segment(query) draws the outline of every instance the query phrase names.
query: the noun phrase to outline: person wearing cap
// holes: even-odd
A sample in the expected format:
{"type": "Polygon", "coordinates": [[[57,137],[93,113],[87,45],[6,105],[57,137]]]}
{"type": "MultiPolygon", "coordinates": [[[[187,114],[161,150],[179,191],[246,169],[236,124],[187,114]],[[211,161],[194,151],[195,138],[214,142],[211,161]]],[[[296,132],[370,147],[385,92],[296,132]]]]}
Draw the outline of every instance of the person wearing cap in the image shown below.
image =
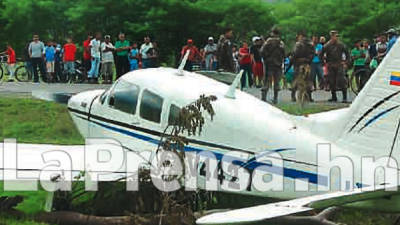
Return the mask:
{"type": "Polygon", "coordinates": [[[261,49],[261,54],[264,60],[264,63],[267,71],[267,75],[265,77],[264,86],[261,90],[262,98],[263,101],[266,101],[267,92],[272,85],[272,82],[274,82],[274,97],[273,102],[276,103],[278,102],[278,95],[280,88],[279,83],[281,78],[282,72],[282,67],[284,63],[285,55],[284,44],[280,37],[280,32],[277,28],[273,28],[270,36],[263,45],[261,49]]]}
{"type": "Polygon", "coordinates": [[[311,65],[314,55],[315,50],[312,43],[306,36],[305,32],[299,32],[297,35],[297,41],[294,47],[292,60],[294,67],[294,79],[292,87],[291,94],[292,101],[296,101],[296,93],[299,88],[303,88],[307,95],[307,99],[302,100],[307,100],[311,102],[313,101],[312,96],[312,89],[313,83],[311,73],[311,65]]]}
{"type": "Polygon", "coordinates": [[[148,51],[153,47],[152,43],[150,42],[150,38],[149,36],[145,36],[144,38],[144,42],[141,46],[139,53],[141,57],[142,63],[142,67],[143,69],[150,68],[151,64],[151,60],[148,55],[148,51]]]}
{"type": "Polygon", "coordinates": [[[207,44],[204,48],[205,62],[205,66],[207,71],[211,71],[216,69],[214,65],[215,65],[216,60],[217,44],[214,43],[214,39],[213,37],[209,37],[208,39],[208,43],[207,44]]]}
{"type": "Polygon", "coordinates": [[[388,44],[388,48],[387,51],[389,52],[393,46],[396,42],[398,37],[396,32],[393,28],[391,29],[387,32],[388,34],[389,40],[388,44]]]}
{"type": "Polygon", "coordinates": [[[33,70],[33,76],[34,74],[33,81],[35,83],[39,83],[39,79],[38,70],[39,68],[42,78],[42,79],[46,79],[45,75],[46,73],[45,72],[43,60],[45,52],[45,47],[43,43],[39,39],[39,35],[33,35],[33,40],[30,44],[28,48],[29,54],[29,56],[31,59],[33,70]]]}
{"type": "Polygon", "coordinates": [[[225,28],[224,33],[224,34],[220,36],[217,47],[217,51],[218,69],[223,71],[230,72],[234,73],[235,69],[233,56],[232,49],[232,44],[231,40],[233,37],[233,30],[230,28],[225,28]]]}
{"type": "Polygon", "coordinates": [[[65,44],[63,48],[64,56],[63,55],[64,69],[65,73],[73,77],[74,80],[75,78],[75,55],[77,50],[76,46],[73,42],[71,37],[68,37],[67,39],[67,43],[65,44]]]}
{"type": "Polygon", "coordinates": [[[342,91],[343,97],[342,103],[347,103],[347,84],[345,76],[345,71],[344,64],[350,59],[349,54],[344,44],[339,40],[339,36],[337,31],[331,31],[330,33],[331,39],[326,44],[323,49],[322,53],[323,57],[325,54],[325,59],[327,63],[328,71],[328,79],[330,87],[332,98],[328,100],[331,102],[337,102],[337,98],[336,91],[338,90],[342,91]],[[345,57],[345,61],[344,59],[343,55],[345,57]]]}
{"type": "Polygon", "coordinates": [[[350,55],[353,62],[353,72],[356,76],[356,81],[360,89],[361,90],[365,83],[365,82],[367,75],[365,69],[366,62],[366,58],[368,53],[366,49],[365,50],[363,46],[361,46],[361,40],[357,40],[355,43],[355,46],[351,51],[350,55]]]}
{"type": "Polygon", "coordinates": [[[130,69],[129,61],[128,58],[128,54],[130,49],[130,45],[129,41],[125,39],[125,35],[124,33],[120,33],[118,37],[118,41],[115,43],[116,59],[116,63],[117,79],[126,73],[128,73],[130,69]]]}
{"type": "Polygon", "coordinates": [[[90,46],[92,61],[91,65],[91,69],[88,73],[89,83],[94,83],[94,84],[98,83],[98,79],[99,71],[101,56],[101,41],[102,36],[101,32],[97,32],[94,39],[92,39],[89,45],[90,46]]]}
{"type": "Polygon", "coordinates": [[[106,84],[112,84],[113,72],[114,57],[113,54],[115,48],[111,42],[111,36],[109,35],[105,35],[104,40],[104,41],[101,45],[102,60],[101,73],[101,74],[103,78],[103,83],[106,84]]]}
{"type": "Polygon", "coordinates": [[[253,45],[250,48],[250,53],[252,66],[252,70],[255,82],[255,84],[257,88],[261,88],[263,82],[264,72],[263,64],[261,55],[260,50],[262,46],[262,40],[260,37],[256,36],[252,38],[253,45]]]}
{"type": "Polygon", "coordinates": [[[194,44],[192,39],[188,39],[187,41],[187,45],[183,46],[182,50],[181,51],[181,58],[180,60],[182,61],[187,51],[190,50],[190,52],[185,65],[184,70],[191,71],[193,70],[193,64],[199,61],[200,58],[201,60],[201,55],[198,49],[194,44]]]}

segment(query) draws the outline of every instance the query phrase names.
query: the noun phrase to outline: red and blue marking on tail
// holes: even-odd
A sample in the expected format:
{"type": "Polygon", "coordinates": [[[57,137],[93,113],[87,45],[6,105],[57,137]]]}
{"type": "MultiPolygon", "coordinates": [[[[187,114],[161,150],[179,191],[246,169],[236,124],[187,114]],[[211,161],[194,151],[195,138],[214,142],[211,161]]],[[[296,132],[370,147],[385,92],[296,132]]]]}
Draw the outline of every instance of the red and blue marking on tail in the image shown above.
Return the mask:
{"type": "Polygon", "coordinates": [[[400,86],[400,72],[391,72],[390,81],[390,85],[399,86],[400,86]]]}

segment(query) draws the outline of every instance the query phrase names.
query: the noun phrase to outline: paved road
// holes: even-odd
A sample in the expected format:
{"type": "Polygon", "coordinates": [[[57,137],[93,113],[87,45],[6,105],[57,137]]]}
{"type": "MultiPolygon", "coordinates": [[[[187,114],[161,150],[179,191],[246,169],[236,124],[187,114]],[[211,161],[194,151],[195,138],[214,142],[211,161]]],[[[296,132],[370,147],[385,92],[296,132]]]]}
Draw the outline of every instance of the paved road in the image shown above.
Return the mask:
{"type": "MultiPolygon", "coordinates": [[[[10,95],[25,96],[32,96],[36,97],[42,95],[47,95],[57,93],[64,93],[73,94],[78,93],[84,91],[98,89],[106,89],[111,85],[104,85],[82,84],[48,84],[44,83],[36,84],[30,83],[16,82],[10,83],[4,82],[0,84],[0,96],[10,95]]],[[[323,91],[317,91],[313,93],[313,97],[316,102],[326,102],[330,97],[330,93],[323,91]]],[[[290,90],[284,90],[280,92],[279,101],[282,102],[290,102],[290,90]]],[[[253,88],[249,89],[245,89],[245,91],[259,98],[261,93],[260,89],[253,88]]],[[[348,100],[353,100],[355,96],[351,93],[349,93],[350,99],[348,100]]],[[[268,95],[268,100],[272,100],[272,94],[271,91],[268,95]]],[[[338,92],[338,97],[340,101],[342,97],[341,93],[338,92]]]]}
{"type": "Polygon", "coordinates": [[[72,94],[88,90],[99,89],[104,89],[109,87],[109,85],[102,85],[80,84],[58,84],[60,83],[53,84],[49,84],[45,83],[35,84],[28,82],[24,83],[24,82],[4,82],[0,84],[0,95],[7,94],[13,94],[30,95],[34,92],[39,92],[44,91],[42,92],[57,93],[72,93],[72,94]]]}

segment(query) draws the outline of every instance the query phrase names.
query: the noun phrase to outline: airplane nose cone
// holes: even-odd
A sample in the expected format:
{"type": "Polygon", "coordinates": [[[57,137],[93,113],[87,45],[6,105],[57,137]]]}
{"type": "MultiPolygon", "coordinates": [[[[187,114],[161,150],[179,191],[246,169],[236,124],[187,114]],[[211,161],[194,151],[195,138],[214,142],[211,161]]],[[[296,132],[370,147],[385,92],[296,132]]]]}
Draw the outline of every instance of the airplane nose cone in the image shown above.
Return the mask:
{"type": "Polygon", "coordinates": [[[68,108],[74,110],[78,110],[82,111],[87,112],[89,107],[93,101],[94,100],[104,92],[104,90],[96,90],[92,91],[89,91],[80,93],[73,96],[69,99],[68,104],[68,108]]]}
{"type": "Polygon", "coordinates": [[[79,105],[80,97],[79,95],[81,94],[78,94],[73,96],[69,99],[68,104],[68,108],[77,108],[79,105]]]}

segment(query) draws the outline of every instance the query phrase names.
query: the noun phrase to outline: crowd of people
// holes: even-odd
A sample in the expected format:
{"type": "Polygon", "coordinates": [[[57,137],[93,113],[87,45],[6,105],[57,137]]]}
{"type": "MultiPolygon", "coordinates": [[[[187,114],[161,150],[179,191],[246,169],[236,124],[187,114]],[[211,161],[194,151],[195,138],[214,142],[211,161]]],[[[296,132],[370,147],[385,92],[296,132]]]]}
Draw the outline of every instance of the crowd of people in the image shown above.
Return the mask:
{"type": "MultiPolygon", "coordinates": [[[[87,38],[83,43],[83,53],[82,60],[83,78],[89,83],[97,83],[100,75],[104,84],[108,84],[112,83],[114,76],[114,63],[116,70],[116,79],[128,72],[141,68],[149,68],[158,67],[159,50],[156,42],[151,42],[150,37],[146,36],[142,44],[139,49],[137,42],[130,43],[125,37],[125,33],[120,33],[116,42],[112,44],[110,34],[103,37],[101,33],[97,32],[94,37],[89,33],[87,38]]],[[[39,83],[39,78],[47,82],[57,82],[63,77],[67,76],[75,79],[77,75],[76,70],[77,59],[82,57],[77,57],[77,46],[71,37],[67,38],[66,43],[62,45],[50,40],[45,44],[39,39],[39,35],[33,35],[33,40],[28,42],[24,50],[23,59],[28,73],[32,74],[32,79],[34,83],[39,83]]],[[[9,81],[14,81],[15,64],[16,62],[15,52],[9,44],[7,50],[1,54],[6,54],[8,59],[9,81]]]]}
{"type": "MultiPolygon", "coordinates": [[[[197,49],[192,39],[188,39],[186,45],[182,47],[180,54],[182,60],[188,50],[190,50],[184,69],[189,71],[198,70],[235,72],[244,71],[241,81],[241,88],[252,87],[260,88],[262,101],[266,101],[268,90],[273,89],[273,103],[278,103],[278,94],[282,86],[290,85],[292,101],[297,101],[297,90],[305,90],[307,100],[313,101],[312,92],[319,88],[331,92],[332,96],[329,101],[338,102],[336,92],[341,91],[343,97],[342,101],[347,103],[347,70],[353,69],[361,89],[365,84],[372,72],[390,50],[397,39],[396,31],[392,29],[382,35],[377,35],[371,43],[366,39],[356,41],[353,49],[349,51],[339,39],[339,33],[331,30],[329,42],[324,36],[313,35],[310,40],[304,32],[298,32],[294,47],[288,54],[279,29],[273,28],[268,36],[254,36],[250,41],[242,40],[239,48],[233,41],[234,34],[232,29],[227,28],[217,42],[210,35],[204,48],[197,49]]],[[[83,79],[90,83],[97,83],[101,75],[102,83],[109,84],[114,80],[114,66],[116,71],[116,79],[128,72],[142,68],[153,68],[159,66],[159,50],[155,41],[152,42],[149,36],[144,37],[143,42],[139,47],[138,43],[128,41],[123,32],[118,35],[117,41],[113,44],[110,35],[103,36],[99,31],[93,36],[89,33],[83,44],[82,66],[83,70],[83,79]]],[[[49,41],[46,45],[40,40],[38,35],[34,35],[33,40],[28,43],[24,51],[24,61],[28,72],[32,74],[34,83],[39,83],[39,71],[43,80],[47,82],[55,82],[64,76],[75,78],[76,73],[77,47],[72,38],[67,38],[66,43],[62,46],[53,41],[49,41]]],[[[16,59],[15,52],[9,44],[7,50],[1,54],[7,54],[8,60],[9,79],[13,82],[16,59]]]]}
{"type": "Polygon", "coordinates": [[[397,39],[397,32],[392,29],[375,37],[371,43],[366,39],[356,41],[354,48],[350,51],[339,39],[339,33],[335,31],[330,31],[330,38],[327,43],[325,36],[312,35],[309,39],[305,32],[298,32],[294,48],[286,54],[287,50],[281,38],[280,30],[275,27],[267,37],[257,36],[252,37],[250,48],[248,41],[244,40],[239,47],[233,43],[233,29],[227,29],[216,44],[213,37],[209,37],[207,45],[199,50],[190,38],[181,50],[181,59],[189,49],[190,51],[188,62],[185,67],[186,70],[218,70],[236,73],[243,69],[241,84],[242,89],[248,87],[253,87],[261,88],[262,100],[266,101],[268,90],[273,87],[273,103],[277,103],[279,90],[284,86],[291,85],[291,95],[292,101],[297,101],[299,88],[304,90],[306,100],[313,101],[312,92],[318,89],[330,91],[332,96],[329,101],[334,102],[338,101],[336,92],[341,90],[344,104],[348,101],[347,90],[349,82],[346,72],[351,69],[355,75],[357,84],[360,89],[364,86],[369,77],[392,47],[397,39]]]}

